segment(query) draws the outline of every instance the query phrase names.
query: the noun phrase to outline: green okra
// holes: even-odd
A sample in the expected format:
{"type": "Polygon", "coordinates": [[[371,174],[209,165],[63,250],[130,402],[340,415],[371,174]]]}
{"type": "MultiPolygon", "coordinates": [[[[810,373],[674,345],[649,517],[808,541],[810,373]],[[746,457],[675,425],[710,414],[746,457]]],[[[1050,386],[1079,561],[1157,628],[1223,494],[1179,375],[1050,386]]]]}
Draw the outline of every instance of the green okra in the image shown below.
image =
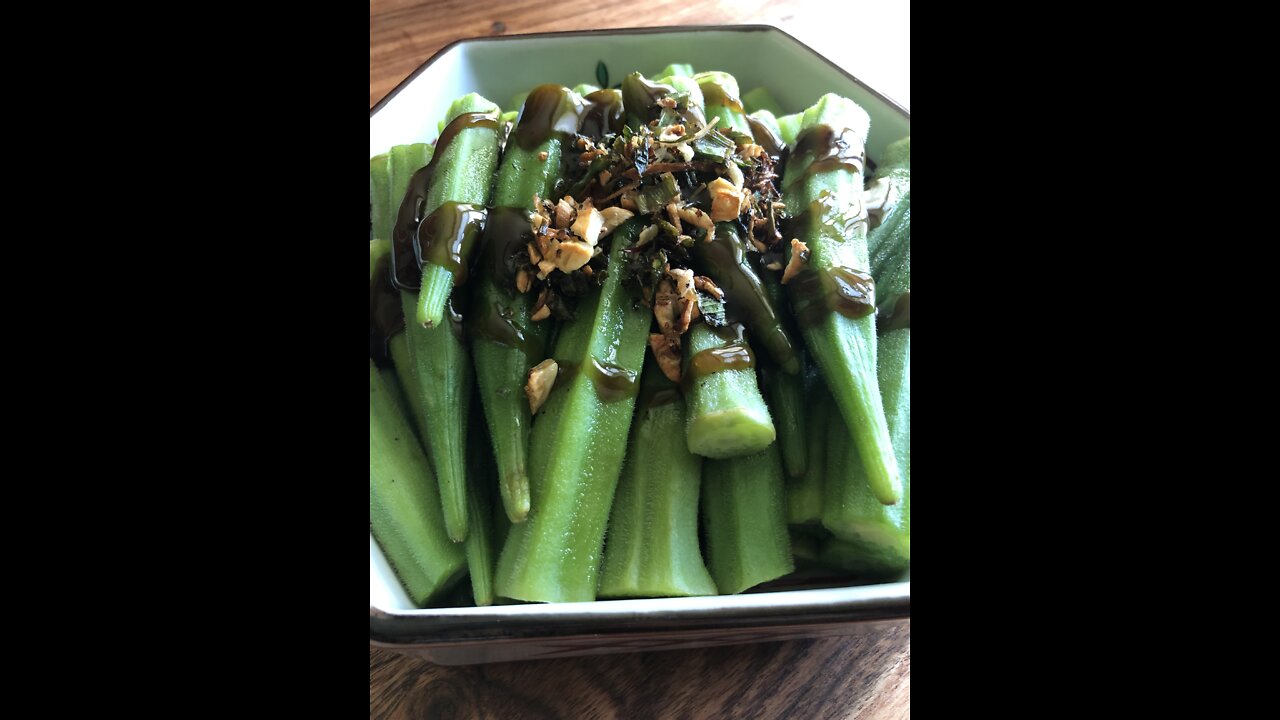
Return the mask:
{"type": "Polygon", "coordinates": [[[706,71],[693,75],[693,79],[697,81],[703,97],[706,116],[709,122],[713,117],[719,117],[719,122],[716,129],[724,134],[731,130],[751,136],[751,129],[747,123],[745,111],[741,100],[737,81],[730,73],[719,71],[706,71]]]}
{"type": "Polygon", "coordinates": [[[786,145],[790,146],[794,145],[801,129],[802,120],[805,113],[801,112],[785,115],[780,115],[776,117],[776,123],[778,127],[778,135],[786,145]]]}
{"type": "Polygon", "coordinates": [[[742,321],[750,333],[753,340],[783,373],[799,376],[802,371],[802,359],[799,353],[800,344],[786,327],[790,321],[786,319],[785,310],[778,307],[778,301],[784,300],[784,294],[777,291],[777,280],[768,272],[752,266],[746,255],[747,244],[742,238],[736,222],[722,222],[715,225],[715,235],[711,240],[695,242],[692,248],[692,256],[696,267],[705,274],[724,292],[726,304],[742,321]]]}
{"type": "Polygon", "coordinates": [[[599,597],[671,597],[713,595],[718,592],[701,556],[698,533],[698,508],[703,458],[689,452],[681,439],[685,424],[686,405],[676,385],[659,370],[651,355],[644,364],[640,397],[626,457],[608,525],[599,593],[599,597]]]}
{"type": "Polygon", "coordinates": [[[767,331],[783,335],[792,346],[800,372],[773,372],[764,384],[768,390],[768,404],[776,419],[780,449],[788,478],[794,479],[805,475],[808,463],[807,412],[804,403],[809,366],[802,344],[798,340],[800,333],[794,322],[784,288],[777,273],[761,268],[757,262],[758,275],[778,321],[776,327],[767,331]]]}
{"type": "Polygon", "coordinates": [[[779,578],[795,569],[787,526],[781,461],[775,445],[755,454],[722,460],[706,460],[703,469],[702,512],[706,538],[707,565],[720,594],[736,594],[767,581],[779,578]]]}
{"type": "Polygon", "coordinates": [[[874,176],[867,184],[864,196],[867,202],[871,221],[868,233],[868,246],[874,268],[876,263],[877,229],[894,210],[897,204],[910,193],[910,136],[891,143],[881,157],[874,176]]]}
{"type": "MultiPolygon", "coordinates": [[[[394,355],[387,352],[387,348],[375,348],[375,344],[384,343],[390,344],[386,337],[388,331],[386,326],[393,322],[402,323],[397,295],[388,278],[391,244],[389,240],[376,239],[370,241],[370,249],[371,357],[376,353],[380,358],[389,354],[394,363],[394,355]],[[392,314],[395,318],[385,317],[382,313],[392,314]]],[[[412,412],[408,403],[408,397],[397,376],[396,366],[384,364],[377,368],[392,397],[406,417],[411,417],[412,412]]],[[[391,337],[400,337],[401,333],[391,337]]],[[[383,163],[385,170],[385,155],[383,163]]]]}
{"type": "MultiPolygon", "coordinates": [[[[787,284],[788,296],[807,348],[822,372],[863,464],[872,492],[879,502],[890,506],[901,499],[902,485],[890,441],[876,373],[875,299],[866,244],[866,214],[863,207],[862,146],[870,123],[867,114],[851,101],[828,93],[804,113],[801,135],[792,149],[783,180],[785,202],[793,216],[790,235],[807,244],[807,258],[798,273],[787,284]]],[[[786,248],[789,257],[797,245],[786,248]]]]}
{"type": "Polygon", "coordinates": [[[748,119],[753,119],[769,129],[775,137],[782,139],[782,133],[777,119],[774,114],[767,110],[761,109],[748,114],[748,119]]]}
{"type": "Polygon", "coordinates": [[[469,530],[464,547],[474,604],[478,606],[488,606],[494,603],[494,579],[498,547],[496,543],[494,521],[491,514],[492,502],[492,489],[497,483],[497,473],[484,422],[480,418],[479,397],[475,396],[472,401],[471,422],[468,445],[469,465],[475,473],[467,488],[468,496],[469,530]]]}
{"type": "Polygon", "coordinates": [[[464,549],[450,541],[444,530],[438,490],[420,443],[392,398],[383,377],[370,360],[370,523],[371,531],[400,580],[412,602],[420,607],[437,598],[460,578],[465,570],[464,549]]]}
{"type": "Polygon", "coordinates": [[[824,486],[828,470],[826,460],[827,453],[826,430],[831,414],[838,413],[832,405],[829,394],[816,368],[811,368],[804,379],[805,422],[810,432],[805,436],[807,464],[806,472],[797,477],[790,477],[787,486],[787,508],[788,522],[793,526],[820,526],[823,507],[824,486]]]}
{"type": "Polygon", "coordinates": [[[842,541],[845,560],[855,554],[861,555],[861,565],[853,567],[849,561],[837,567],[861,571],[878,568],[886,572],[901,571],[910,565],[909,455],[910,449],[909,370],[910,328],[888,334],[882,339],[880,378],[885,387],[885,406],[893,420],[895,449],[908,469],[903,472],[904,501],[892,506],[883,505],[874,493],[857,447],[847,442],[847,429],[838,414],[830,419],[828,430],[828,470],[822,519],[823,525],[842,541]]]}
{"type": "Polygon", "coordinates": [[[729,458],[753,454],[772,444],[776,438],[776,429],[757,382],[754,356],[740,324],[733,324],[714,329],[704,322],[695,322],[684,337],[684,379],[688,409],[686,437],[689,452],[711,458],[729,458]]]}
{"type": "Polygon", "coordinates": [[[676,63],[668,65],[658,73],[652,76],[655,79],[675,76],[688,77],[695,75],[692,64],[676,63]]]}
{"type": "MultiPolygon", "coordinates": [[[[455,315],[451,302],[449,321],[428,327],[414,320],[422,293],[402,292],[409,366],[416,376],[421,407],[418,426],[424,427],[428,450],[440,486],[446,529],[456,543],[466,539],[469,524],[466,457],[468,419],[473,378],[471,359],[463,338],[460,316],[455,315]]],[[[496,107],[473,93],[454,102],[451,115],[428,165],[418,173],[411,162],[397,162],[396,148],[392,148],[391,189],[408,188],[400,202],[395,235],[397,251],[408,245],[416,218],[430,218],[441,206],[481,208],[488,202],[493,169],[497,159],[483,139],[468,139],[467,132],[492,129],[473,125],[496,125],[496,107]]],[[[421,287],[426,288],[427,274],[424,270],[421,287]]]]}
{"type": "MultiPolygon", "coordinates": [[[[482,209],[487,202],[494,171],[498,163],[501,151],[500,127],[498,121],[501,112],[498,106],[472,92],[454,101],[447,115],[436,150],[439,157],[433,159],[433,177],[426,190],[424,215],[428,216],[447,202],[467,203],[482,209]],[[472,113],[482,113],[491,118],[490,123],[467,123],[446,141],[448,125],[472,113]]],[[[454,285],[464,282],[474,248],[468,242],[454,243],[451,238],[437,238],[432,244],[433,252],[423,249],[420,290],[415,313],[406,315],[406,319],[416,318],[418,323],[433,328],[443,323],[447,303],[454,285]]]]}
{"type": "Polygon", "coordinates": [[[660,110],[657,104],[662,98],[672,95],[686,94],[689,114],[693,120],[705,124],[704,103],[703,96],[698,84],[692,77],[675,75],[665,76],[655,81],[646,80],[638,71],[627,76],[621,84],[623,103],[628,125],[634,130],[659,116],[660,110]]]}
{"type": "Polygon", "coordinates": [[[754,89],[741,96],[742,103],[746,111],[751,114],[763,111],[769,113],[770,117],[783,114],[781,106],[771,94],[768,89],[762,86],[754,89]]]}
{"type": "Polygon", "coordinates": [[[389,243],[391,236],[391,228],[394,222],[394,210],[390,199],[389,180],[389,153],[384,153],[370,159],[370,200],[371,222],[371,239],[380,239],[389,243]]]}
{"type": "Polygon", "coordinates": [[[635,243],[645,221],[632,217],[602,241],[609,255],[606,277],[599,290],[582,298],[571,319],[560,328],[553,353],[560,370],[554,387],[535,420],[530,443],[531,510],[525,523],[513,525],[500,557],[496,584],[498,596],[542,603],[595,600],[604,532],[626,448],[621,439],[628,435],[651,317],[644,307],[632,299],[622,283],[623,251],[635,243]]]}
{"type": "Polygon", "coordinates": [[[528,217],[534,209],[534,196],[550,200],[557,181],[564,176],[562,156],[577,124],[577,113],[584,103],[581,97],[558,85],[541,85],[527,95],[519,124],[513,129],[500,164],[483,242],[472,308],[466,322],[472,334],[471,348],[484,410],[499,470],[501,499],[511,522],[524,522],[531,504],[527,463],[529,436],[532,420],[523,387],[530,369],[544,358],[550,321],[532,322],[534,294],[517,292],[511,257],[532,239],[528,217]]]}

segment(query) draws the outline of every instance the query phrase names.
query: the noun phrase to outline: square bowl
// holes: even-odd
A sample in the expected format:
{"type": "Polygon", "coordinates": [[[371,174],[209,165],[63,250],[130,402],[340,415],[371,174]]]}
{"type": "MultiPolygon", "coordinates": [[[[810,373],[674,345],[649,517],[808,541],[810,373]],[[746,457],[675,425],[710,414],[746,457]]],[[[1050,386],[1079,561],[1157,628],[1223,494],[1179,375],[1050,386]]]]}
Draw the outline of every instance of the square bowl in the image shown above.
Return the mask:
{"type": "MultiPolygon", "coordinates": [[[[880,632],[910,620],[910,572],[895,581],[842,587],[783,589],[726,596],[418,609],[408,599],[374,539],[370,536],[370,643],[448,665],[654,650],[880,632]]],[[[786,112],[801,111],[829,91],[851,98],[869,113],[872,125],[865,145],[868,156],[876,158],[890,142],[910,134],[910,113],[784,32],[764,25],[628,29],[506,36],[458,41],[443,48],[370,110],[370,157],[397,145],[435,140],[437,124],[454,98],[475,91],[512,111],[509,99],[541,83],[596,84],[597,63],[604,63],[614,83],[633,70],[651,75],[673,62],[690,63],[696,68],[733,73],[743,91],[766,86],[786,112]]]]}

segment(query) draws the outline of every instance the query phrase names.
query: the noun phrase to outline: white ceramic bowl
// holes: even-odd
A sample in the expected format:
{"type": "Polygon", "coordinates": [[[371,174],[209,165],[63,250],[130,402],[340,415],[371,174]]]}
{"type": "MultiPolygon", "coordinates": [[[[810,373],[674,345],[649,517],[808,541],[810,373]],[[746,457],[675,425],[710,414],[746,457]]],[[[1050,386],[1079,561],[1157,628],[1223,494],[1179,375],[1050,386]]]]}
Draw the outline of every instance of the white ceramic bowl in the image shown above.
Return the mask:
{"type": "MultiPolygon", "coordinates": [[[[897,581],[879,584],[712,597],[607,601],[540,605],[507,605],[482,608],[415,609],[371,535],[370,540],[370,643],[413,653],[445,665],[713,645],[867,632],[910,621],[910,574],[897,581]]],[[[612,84],[636,70],[650,76],[671,63],[689,63],[697,70],[722,70],[733,74],[744,92],[764,85],[787,113],[801,111],[829,91],[853,99],[870,114],[871,126],[865,147],[870,158],[879,157],[888,143],[910,134],[909,113],[781,30],[768,26],[720,26],[591,31],[472,39],[447,45],[370,110],[370,157],[397,145],[435,140],[438,123],[454,98],[475,91],[510,111],[511,98],[542,83],[595,84],[597,63],[605,62],[612,84]]]]}

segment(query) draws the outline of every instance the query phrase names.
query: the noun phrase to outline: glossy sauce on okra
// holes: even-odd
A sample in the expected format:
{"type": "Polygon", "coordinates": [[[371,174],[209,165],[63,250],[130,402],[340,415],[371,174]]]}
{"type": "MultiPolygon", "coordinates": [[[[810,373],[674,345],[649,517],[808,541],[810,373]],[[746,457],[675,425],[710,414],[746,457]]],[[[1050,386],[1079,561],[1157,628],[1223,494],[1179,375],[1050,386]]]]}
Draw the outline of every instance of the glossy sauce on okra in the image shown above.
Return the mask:
{"type": "Polygon", "coordinates": [[[838,131],[828,125],[817,125],[807,129],[800,134],[791,150],[790,166],[805,168],[802,173],[788,173],[784,180],[784,185],[789,186],[801,179],[819,172],[842,169],[861,174],[865,163],[865,154],[862,142],[857,132],[847,127],[838,131]]]}
{"type": "MultiPolygon", "coordinates": [[[[610,403],[638,396],[639,386],[637,373],[619,365],[602,361],[593,356],[587,368],[587,375],[592,381],[597,396],[603,403],[610,403]]],[[[554,387],[557,388],[572,383],[578,373],[578,368],[572,363],[565,361],[557,361],[559,368],[554,387]]]]}
{"type": "Polygon", "coordinates": [[[453,273],[457,284],[462,284],[466,277],[466,266],[460,259],[467,252],[483,230],[486,209],[455,202],[445,202],[427,217],[425,213],[428,191],[434,178],[438,163],[453,140],[461,131],[471,128],[485,128],[498,132],[498,122],[488,113],[473,112],[461,114],[446,126],[437,141],[435,153],[428,165],[414,173],[398,210],[393,240],[393,280],[401,291],[417,291],[420,285],[422,263],[429,261],[447,268],[453,273]]]}
{"type": "Polygon", "coordinates": [[[711,332],[725,343],[721,346],[702,350],[690,357],[684,379],[688,382],[716,373],[731,370],[742,370],[751,369],[756,366],[756,360],[746,340],[744,326],[740,323],[733,323],[717,328],[709,328],[711,332]]]}
{"type": "Polygon", "coordinates": [[[370,354],[380,366],[389,363],[389,340],[404,329],[403,309],[400,297],[392,282],[391,271],[391,256],[390,252],[378,259],[370,284],[370,354]]]}

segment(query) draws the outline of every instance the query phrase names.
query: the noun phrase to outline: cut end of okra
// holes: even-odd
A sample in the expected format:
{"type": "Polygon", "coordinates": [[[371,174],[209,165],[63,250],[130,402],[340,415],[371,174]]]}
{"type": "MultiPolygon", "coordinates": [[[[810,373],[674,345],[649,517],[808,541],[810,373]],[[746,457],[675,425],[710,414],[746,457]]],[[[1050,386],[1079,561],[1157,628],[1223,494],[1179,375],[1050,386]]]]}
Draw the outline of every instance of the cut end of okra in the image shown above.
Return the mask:
{"type": "Polygon", "coordinates": [[[690,452],[706,457],[720,459],[730,458],[757,452],[772,444],[776,438],[776,430],[768,413],[761,408],[741,407],[701,414],[689,423],[687,433],[687,442],[690,452]]]}

